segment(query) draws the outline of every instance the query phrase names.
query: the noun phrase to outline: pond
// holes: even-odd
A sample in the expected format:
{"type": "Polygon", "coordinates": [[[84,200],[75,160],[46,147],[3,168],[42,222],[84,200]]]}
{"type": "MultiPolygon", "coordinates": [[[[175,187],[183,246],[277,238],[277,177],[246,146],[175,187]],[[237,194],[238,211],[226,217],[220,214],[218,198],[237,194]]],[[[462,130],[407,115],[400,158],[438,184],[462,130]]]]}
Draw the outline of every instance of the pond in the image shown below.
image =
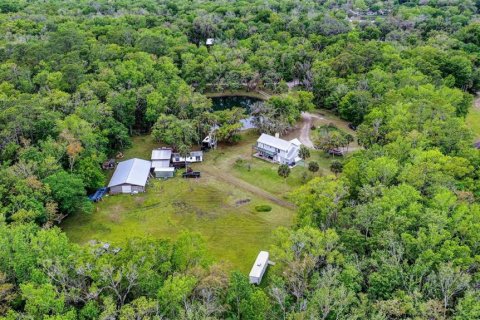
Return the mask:
{"type": "Polygon", "coordinates": [[[251,105],[257,102],[261,102],[263,100],[256,98],[244,96],[224,96],[222,97],[213,97],[211,98],[213,105],[213,110],[216,111],[230,109],[234,107],[240,107],[244,108],[249,112],[251,105]]]}
{"type": "MultiPolygon", "coordinates": [[[[245,108],[248,114],[250,112],[250,108],[254,103],[264,101],[258,98],[243,96],[224,96],[222,97],[212,97],[213,109],[215,111],[225,110],[230,109],[234,107],[238,107],[245,108]]],[[[249,129],[254,128],[252,121],[252,117],[248,117],[241,120],[242,126],[241,131],[249,129]]]]}

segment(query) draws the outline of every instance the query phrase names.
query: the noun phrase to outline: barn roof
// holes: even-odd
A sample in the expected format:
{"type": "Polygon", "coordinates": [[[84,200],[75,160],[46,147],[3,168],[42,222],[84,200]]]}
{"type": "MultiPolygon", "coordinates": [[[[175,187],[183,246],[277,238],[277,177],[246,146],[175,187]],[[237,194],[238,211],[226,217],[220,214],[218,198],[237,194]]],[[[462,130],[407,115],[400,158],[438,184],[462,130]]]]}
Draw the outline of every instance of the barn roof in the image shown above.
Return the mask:
{"type": "Polygon", "coordinates": [[[262,134],[258,139],[257,142],[262,143],[269,146],[282,150],[287,151],[291,146],[291,142],[263,133],[262,134]]]}
{"type": "Polygon", "coordinates": [[[151,160],[170,160],[172,152],[172,150],[167,148],[163,148],[159,149],[156,149],[152,150],[151,160]]]}
{"type": "Polygon", "coordinates": [[[269,253],[266,251],[260,251],[252,268],[249,275],[250,277],[254,277],[258,278],[262,276],[262,274],[268,263],[269,257],[269,253]]]}
{"type": "Polygon", "coordinates": [[[134,158],[129,160],[123,161],[119,163],[109,183],[108,187],[111,187],[124,184],[128,184],[141,186],[145,186],[150,172],[151,163],[150,161],[134,158]]]}

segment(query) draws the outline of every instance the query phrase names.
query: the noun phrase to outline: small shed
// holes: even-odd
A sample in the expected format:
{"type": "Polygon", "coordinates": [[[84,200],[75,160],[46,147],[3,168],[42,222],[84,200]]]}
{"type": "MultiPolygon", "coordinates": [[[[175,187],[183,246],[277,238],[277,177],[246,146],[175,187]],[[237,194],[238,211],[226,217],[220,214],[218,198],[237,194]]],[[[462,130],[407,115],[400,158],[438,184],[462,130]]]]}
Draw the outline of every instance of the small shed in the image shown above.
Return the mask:
{"type": "Polygon", "coordinates": [[[152,150],[151,159],[151,164],[152,168],[165,168],[170,166],[171,157],[172,153],[172,149],[168,148],[158,148],[160,149],[156,149],[152,150]]]}
{"type": "Polygon", "coordinates": [[[207,38],[206,41],[206,45],[208,46],[212,46],[214,43],[214,38],[207,38]]]}
{"type": "Polygon", "coordinates": [[[154,169],[154,174],[156,178],[162,178],[166,179],[167,178],[171,178],[174,176],[175,168],[173,167],[157,167],[155,168],[154,169]]]}
{"type": "Polygon", "coordinates": [[[251,284],[255,284],[259,285],[266,270],[268,265],[269,259],[269,253],[266,251],[260,251],[250,272],[249,276],[249,280],[251,284]]]}
{"type": "Polygon", "coordinates": [[[123,161],[118,164],[108,186],[111,194],[128,193],[144,192],[150,173],[151,163],[150,161],[134,158],[129,160],[123,161]]]}

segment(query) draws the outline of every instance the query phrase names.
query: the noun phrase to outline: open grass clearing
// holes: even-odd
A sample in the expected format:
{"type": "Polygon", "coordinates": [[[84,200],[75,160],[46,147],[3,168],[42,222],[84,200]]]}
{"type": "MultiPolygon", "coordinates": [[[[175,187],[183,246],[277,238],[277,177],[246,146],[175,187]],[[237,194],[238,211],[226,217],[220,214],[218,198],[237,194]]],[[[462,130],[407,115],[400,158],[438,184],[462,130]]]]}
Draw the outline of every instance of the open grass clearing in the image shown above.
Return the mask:
{"type": "Polygon", "coordinates": [[[133,196],[129,195],[119,195],[106,197],[103,201],[97,204],[94,213],[89,215],[76,215],[68,218],[61,226],[72,241],[83,244],[93,239],[120,244],[130,237],[140,237],[149,236],[157,238],[169,238],[174,239],[184,230],[200,233],[206,241],[208,250],[215,261],[228,263],[232,268],[247,272],[259,251],[268,249],[272,240],[272,231],[280,226],[288,226],[292,224],[294,211],[266,201],[240,189],[232,187],[225,183],[209,178],[187,180],[178,178],[165,181],[151,180],[146,193],[133,196]],[[268,212],[257,212],[254,207],[267,204],[273,209],[268,212]]]}
{"type": "MultiPolygon", "coordinates": [[[[206,241],[208,250],[215,261],[225,263],[243,272],[248,272],[259,251],[268,250],[272,242],[272,231],[281,226],[290,226],[293,222],[295,210],[288,201],[289,193],[316,175],[328,173],[332,157],[318,150],[311,150],[312,156],[307,161],[318,161],[321,171],[312,175],[304,165],[299,165],[292,169],[291,175],[285,180],[277,175],[278,165],[252,157],[252,146],[258,137],[256,132],[250,130],[242,133],[242,140],[234,145],[223,145],[205,154],[203,163],[192,165],[193,169],[202,171],[202,179],[182,180],[178,171],[176,178],[164,181],[151,178],[146,193],[135,195],[119,195],[106,197],[103,201],[95,205],[95,211],[89,215],[74,215],[65,220],[62,227],[72,241],[83,244],[92,239],[120,244],[131,237],[175,238],[184,230],[200,233],[206,241]],[[272,211],[258,212],[258,206],[270,206],[272,211]]],[[[132,139],[132,148],[125,151],[123,160],[134,158],[150,159],[151,150],[161,146],[149,136],[139,136],[132,139]]]]}
{"type": "Polygon", "coordinates": [[[480,96],[477,96],[474,104],[470,109],[468,114],[466,118],[466,122],[472,131],[473,132],[475,141],[476,141],[480,140],[480,96]]]}

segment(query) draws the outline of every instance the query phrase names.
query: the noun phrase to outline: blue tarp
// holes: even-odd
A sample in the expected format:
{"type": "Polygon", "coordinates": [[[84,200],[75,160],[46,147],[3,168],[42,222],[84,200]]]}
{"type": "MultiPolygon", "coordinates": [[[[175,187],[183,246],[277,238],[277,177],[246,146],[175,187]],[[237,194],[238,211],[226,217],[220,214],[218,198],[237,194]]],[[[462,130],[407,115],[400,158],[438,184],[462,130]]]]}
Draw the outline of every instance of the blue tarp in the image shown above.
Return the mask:
{"type": "Polygon", "coordinates": [[[95,193],[89,196],[89,199],[94,202],[96,202],[102,199],[102,198],[105,194],[107,192],[107,188],[105,187],[98,189],[95,193]]]}

